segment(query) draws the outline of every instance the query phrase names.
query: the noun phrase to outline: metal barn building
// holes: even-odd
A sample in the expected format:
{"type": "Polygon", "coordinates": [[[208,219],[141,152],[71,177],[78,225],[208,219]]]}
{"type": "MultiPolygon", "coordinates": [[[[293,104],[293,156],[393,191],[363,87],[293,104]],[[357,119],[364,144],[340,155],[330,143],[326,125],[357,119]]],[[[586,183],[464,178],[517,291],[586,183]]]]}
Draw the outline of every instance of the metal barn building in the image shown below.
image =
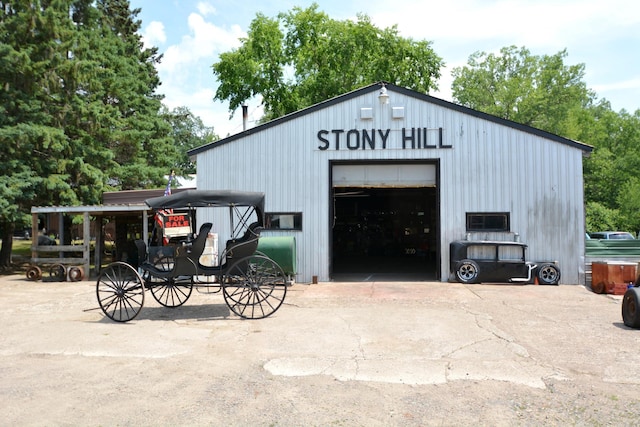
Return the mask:
{"type": "Polygon", "coordinates": [[[409,280],[449,280],[449,243],[455,240],[518,240],[528,245],[527,260],[558,260],[563,283],[584,283],[584,219],[582,159],[593,149],[587,145],[483,113],[392,84],[376,83],[195,149],[188,153],[197,160],[197,188],[261,191],[266,194],[267,229],[264,235],[294,236],[297,249],[297,282],[338,280],[351,277],[355,280],[380,280],[386,275],[409,280]]]}

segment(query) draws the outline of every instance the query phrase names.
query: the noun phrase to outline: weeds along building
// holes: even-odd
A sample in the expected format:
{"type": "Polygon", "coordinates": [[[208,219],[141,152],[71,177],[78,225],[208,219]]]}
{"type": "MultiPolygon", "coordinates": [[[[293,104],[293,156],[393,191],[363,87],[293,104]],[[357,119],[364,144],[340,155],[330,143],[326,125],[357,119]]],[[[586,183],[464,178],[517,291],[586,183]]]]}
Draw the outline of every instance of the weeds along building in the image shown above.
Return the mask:
{"type": "MultiPolygon", "coordinates": [[[[387,277],[410,280],[449,280],[449,243],[458,239],[520,240],[528,245],[527,259],[557,260],[562,273],[562,283],[584,283],[584,208],[582,160],[593,147],[534,128],[511,122],[392,84],[376,83],[195,149],[188,153],[197,161],[197,188],[261,191],[266,194],[267,235],[296,237],[297,282],[324,281],[352,278],[356,280],[381,280],[387,277]]],[[[223,224],[205,212],[215,224],[223,224]]]]}

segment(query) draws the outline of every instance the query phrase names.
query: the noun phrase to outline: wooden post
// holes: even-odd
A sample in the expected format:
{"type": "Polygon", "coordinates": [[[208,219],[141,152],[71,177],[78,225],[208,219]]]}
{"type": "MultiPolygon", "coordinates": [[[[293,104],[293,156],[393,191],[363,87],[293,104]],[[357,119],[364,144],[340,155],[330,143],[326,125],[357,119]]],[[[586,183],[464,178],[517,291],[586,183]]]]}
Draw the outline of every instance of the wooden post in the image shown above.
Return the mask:
{"type": "Polygon", "coordinates": [[[84,269],[86,277],[90,277],[90,255],[91,251],[90,244],[91,235],[90,234],[90,219],[89,212],[85,211],[83,214],[83,247],[84,269]]]}
{"type": "Polygon", "coordinates": [[[103,222],[104,218],[102,215],[96,217],[95,230],[96,238],[94,252],[94,266],[95,274],[99,275],[101,271],[102,258],[104,245],[103,222]]]}
{"type": "Polygon", "coordinates": [[[32,213],[32,221],[31,242],[32,240],[31,247],[31,255],[32,259],[37,258],[37,251],[35,251],[35,247],[37,246],[38,238],[38,216],[36,213],[32,213]]]}

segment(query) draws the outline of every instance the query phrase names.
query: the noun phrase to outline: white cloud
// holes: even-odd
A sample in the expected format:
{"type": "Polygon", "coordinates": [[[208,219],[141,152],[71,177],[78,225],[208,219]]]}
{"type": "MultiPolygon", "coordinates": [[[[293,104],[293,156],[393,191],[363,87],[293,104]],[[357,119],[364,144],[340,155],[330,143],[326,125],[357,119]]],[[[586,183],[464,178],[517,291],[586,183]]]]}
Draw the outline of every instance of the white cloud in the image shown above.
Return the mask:
{"type": "Polygon", "coordinates": [[[501,47],[508,45],[525,46],[533,51],[542,48],[551,50],[548,54],[555,53],[568,45],[586,40],[605,38],[613,31],[617,33],[622,28],[637,25],[640,21],[640,4],[634,0],[573,0],[569,1],[545,0],[504,0],[500,1],[470,0],[430,3],[425,13],[415,13],[416,4],[412,2],[398,2],[391,11],[375,1],[370,10],[380,11],[370,15],[377,25],[387,27],[397,23],[403,23],[397,27],[403,36],[430,40],[469,49],[459,53],[465,57],[477,50],[474,46],[482,46],[488,42],[499,43],[501,47]]]}
{"type": "Polygon", "coordinates": [[[465,65],[470,54],[479,51],[496,54],[502,47],[513,45],[527,48],[535,55],[553,55],[564,49],[568,51],[567,64],[585,63],[587,84],[601,97],[614,97],[624,105],[637,105],[637,101],[632,101],[632,93],[637,94],[638,87],[636,75],[623,70],[637,70],[638,55],[628,48],[640,44],[640,3],[635,0],[510,0],[459,0],[448,2],[430,3],[424,12],[416,13],[417,3],[411,1],[395,3],[393,8],[387,8],[387,0],[368,0],[367,12],[376,26],[389,27],[398,23],[398,30],[403,37],[432,41],[434,50],[446,63],[447,67],[441,70],[442,76],[438,83],[440,90],[431,94],[451,101],[451,70],[457,66],[465,65]],[[629,90],[630,94],[622,94],[622,87],[629,90]]]}
{"type": "Polygon", "coordinates": [[[640,76],[636,77],[628,80],[622,81],[618,81],[613,83],[596,85],[593,89],[597,92],[613,91],[622,90],[640,90],[640,76]]]}
{"type": "MultiPolygon", "coordinates": [[[[170,109],[182,106],[187,106],[193,114],[201,118],[205,125],[214,127],[214,131],[220,135],[224,136],[242,131],[242,117],[237,113],[230,122],[227,106],[213,100],[217,84],[210,66],[218,60],[218,54],[240,46],[239,38],[247,35],[236,25],[232,26],[228,30],[205,20],[202,14],[192,13],[188,16],[188,25],[189,33],[182,36],[178,44],[171,45],[164,52],[162,61],[157,67],[162,83],[158,91],[165,95],[164,104],[170,109]]],[[[197,6],[201,12],[212,13],[213,9],[207,8],[205,3],[201,3],[197,6]]]]}
{"type": "Polygon", "coordinates": [[[185,90],[172,86],[163,102],[170,109],[182,106],[187,106],[191,112],[202,120],[205,125],[214,127],[214,131],[221,136],[225,136],[230,133],[236,133],[242,130],[242,118],[237,115],[230,121],[226,106],[221,103],[213,101],[215,93],[215,89],[211,87],[200,87],[193,90],[185,90]]]}
{"type": "Polygon", "coordinates": [[[238,38],[245,35],[238,26],[232,26],[230,30],[226,30],[211,23],[204,20],[202,16],[193,12],[188,18],[189,34],[183,36],[179,44],[170,46],[164,53],[164,59],[159,68],[166,73],[184,72],[188,68],[198,61],[205,59],[211,64],[216,60],[218,52],[226,51],[231,49],[240,45],[238,38]]]}
{"type": "MultiPolygon", "coordinates": [[[[621,39],[640,41],[640,3],[635,0],[504,0],[457,0],[449,2],[431,2],[425,7],[425,2],[413,1],[397,2],[390,8],[387,0],[354,0],[354,4],[334,10],[324,10],[336,19],[343,19],[347,16],[355,17],[356,8],[369,15],[376,26],[384,28],[397,24],[401,36],[434,41],[433,49],[447,62],[439,82],[440,90],[431,95],[451,101],[451,70],[455,67],[465,65],[470,55],[477,51],[496,53],[503,47],[511,45],[527,47],[535,55],[554,54],[566,47],[569,53],[568,64],[585,62],[587,66],[587,81],[593,75],[599,80],[588,83],[601,97],[628,90],[629,105],[637,105],[638,78],[634,74],[623,76],[615,71],[637,69],[636,53],[627,51],[615,51],[621,39]],[[609,57],[594,62],[592,58],[602,58],[606,52],[609,57]]],[[[165,94],[165,103],[168,107],[187,106],[209,126],[213,126],[219,135],[224,136],[242,131],[242,118],[239,110],[230,121],[227,103],[213,102],[217,85],[210,66],[218,60],[219,54],[240,46],[239,38],[247,36],[239,25],[231,25],[231,14],[218,11],[210,2],[202,0],[187,18],[188,30],[164,49],[162,63],[157,67],[163,84],[158,91],[165,94]]],[[[165,26],[155,20],[146,27],[143,35],[145,44],[162,46],[166,41],[165,26]]],[[[250,104],[250,128],[261,113],[258,101],[250,104]]],[[[251,1],[247,8],[256,7],[251,1]]]]}
{"type": "Polygon", "coordinates": [[[144,46],[147,48],[160,45],[166,42],[167,37],[166,36],[164,24],[161,22],[153,21],[148,24],[144,30],[141,35],[144,46]]]}
{"type": "Polygon", "coordinates": [[[215,15],[217,11],[215,7],[211,4],[207,2],[199,2],[197,5],[197,9],[200,14],[204,16],[211,15],[215,15]]]}

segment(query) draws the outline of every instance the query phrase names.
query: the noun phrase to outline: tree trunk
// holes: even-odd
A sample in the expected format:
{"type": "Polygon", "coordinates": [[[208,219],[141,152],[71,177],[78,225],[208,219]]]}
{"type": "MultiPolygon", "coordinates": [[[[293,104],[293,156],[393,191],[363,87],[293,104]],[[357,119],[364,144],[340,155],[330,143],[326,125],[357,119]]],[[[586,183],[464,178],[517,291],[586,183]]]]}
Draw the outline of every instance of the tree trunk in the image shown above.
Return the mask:
{"type": "Polygon", "coordinates": [[[2,243],[0,249],[0,271],[10,269],[11,267],[11,258],[13,239],[13,235],[15,227],[13,223],[9,224],[5,223],[5,227],[2,227],[3,231],[2,238],[2,243]]]}

